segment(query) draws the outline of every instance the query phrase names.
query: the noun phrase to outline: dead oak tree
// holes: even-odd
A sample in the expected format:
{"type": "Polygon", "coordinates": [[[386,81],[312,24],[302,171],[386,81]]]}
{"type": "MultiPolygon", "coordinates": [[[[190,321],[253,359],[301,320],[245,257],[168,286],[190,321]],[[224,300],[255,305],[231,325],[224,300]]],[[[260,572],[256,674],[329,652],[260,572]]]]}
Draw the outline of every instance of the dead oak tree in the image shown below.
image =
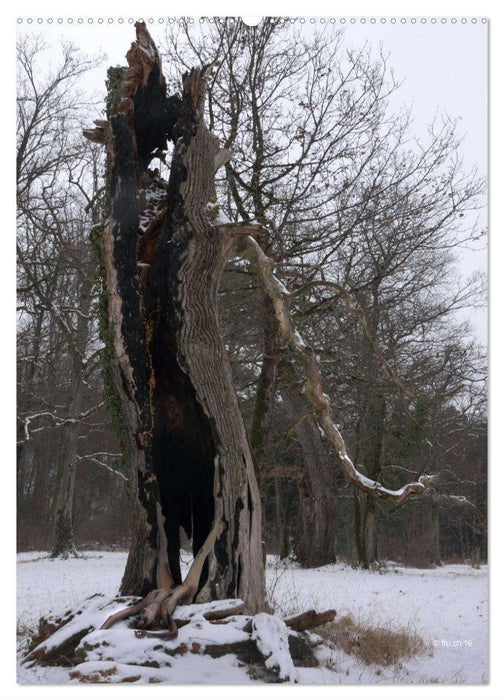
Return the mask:
{"type": "Polygon", "coordinates": [[[373,496],[396,504],[425,489],[421,483],[410,484],[395,492],[361,475],[351,462],[321,386],[321,376],[315,354],[296,331],[289,312],[290,294],[273,273],[274,261],[267,257],[253,238],[266,230],[256,222],[222,223],[210,221],[205,210],[214,190],[214,172],[232,156],[207,129],[204,119],[205,69],[193,69],[183,77],[182,97],[167,97],[159,53],[143,22],[136,25],[137,38],[127,54],[129,68],[109,71],[108,120],[85,132],[86,137],[107,146],[106,220],[99,234],[105,274],[103,291],[110,377],[120,406],[135,503],[135,535],[122,584],[122,593],[148,596],[141,609],[154,602],[154,613],[169,621],[176,603],[240,597],[251,614],[266,608],[259,494],[251,453],[219,327],[217,293],[223,267],[234,256],[247,260],[274,309],[281,341],[299,362],[306,378],[305,396],[318,423],[335,448],[337,460],[347,480],[373,496]],[[187,581],[182,583],[179,560],[180,526],[191,536],[196,560],[187,581]],[[150,161],[166,152],[168,139],[174,143],[168,183],[149,167],[150,161]]]}

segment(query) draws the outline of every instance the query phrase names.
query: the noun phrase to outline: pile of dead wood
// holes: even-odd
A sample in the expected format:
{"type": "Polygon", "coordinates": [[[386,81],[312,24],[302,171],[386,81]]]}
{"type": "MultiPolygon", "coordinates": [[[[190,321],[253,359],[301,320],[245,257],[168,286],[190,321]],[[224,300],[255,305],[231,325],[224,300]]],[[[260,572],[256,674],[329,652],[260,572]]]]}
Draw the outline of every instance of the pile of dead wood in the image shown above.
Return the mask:
{"type": "MultiPolygon", "coordinates": [[[[97,595],[61,615],[40,619],[38,632],[23,663],[27,666],[58,666],[68,670],[68,681],[121,682],[116,668],[131,668],[130,679],[140,682],[168,682],[180,659],[188,654],[210,657],[216,660],[229,654],[235,657],[239,666],[245,667],[249,676],[268,682],[297,682],[297,667],[318,667],[315,651],[321,639],[309,631],[334,620],[335,610],[320,612],[311,610],[286,618],[262,612],[254,616],[243,614],[244,602],[238,599],[215,601],[210,603],[179,606],[173,617],[178,630],[175,636],[165,629],[139,629],[135,627],[136,617],[132,615],[129,624],[123,619],[112,627],[103,629],[104,622],[125,604],[134,606],[139,600],[132,597],[106,601],[103,596],[97,595]]],[[[184,682],[192,682],[189,675],[184,682]]]]}

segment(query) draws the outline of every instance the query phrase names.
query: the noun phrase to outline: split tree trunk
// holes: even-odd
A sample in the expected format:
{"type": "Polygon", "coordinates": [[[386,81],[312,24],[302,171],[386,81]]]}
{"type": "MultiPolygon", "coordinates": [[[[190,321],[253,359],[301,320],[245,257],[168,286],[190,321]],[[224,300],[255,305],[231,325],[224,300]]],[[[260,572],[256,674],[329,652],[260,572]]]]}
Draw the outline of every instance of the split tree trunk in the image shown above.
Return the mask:
{"type": "Polygon", "coordinates": [[[261,547],[261,517],[260,500],[250,451],[218,322],[217,293],[221,274],[233,244],[231,231],[211,225],[204,211],[214,189],[215,167],[227,161],[204,122],[205,76],[196,68],[183,78],[183,98],[167,97],[159,54],[143,23],[136,23],[137,38],[127,55],[129,67],[124,73],[110,74],[108,121],[85,133],[88,138],[107,144],[107,183],[109,214],[102,235],[110,336],[111,371],[122,411],[124,436],[130,467],[130,481],[136,497],[135,534],[122,584],[122,593],[143,595],[164,584],[168,569],[176,583],[181,582],[179,556],[181,526],[192,539],[194,553],[199,549],[217,520],[223,527],[202,573],[198,600],[241,597],[252,614],[265,608],[264,572],[261,547]],[[149,165],[154,152],[165,152],[168,138],[175,143],[168,184],[149,165]]]}
{"type": "MultiPolygon", "coordinates": [[[[261,506],[252,458],[220,332],[217,309],[217,292],[223,268],[229,257],[243,256],[273,304],[281,341],[289,347],[305,375],[305,397],[321,429],[331,443],[346,480],[373,497],[397,504],[426,489],[420,481],[393,491],[359,473],[349,457],[343,437],[333,419],[329,400],[322,390],[320,369],[314,350],[303,342],[289,313],[290,294],[273,273],[274,261],[266,256],[251,235],[266,232],[261,224],[248,222],[211,225],[205,208],[214,191],[214,171],[229,160],[230,155],[207,130],[204,122],[205,76],[198,68],[184,76],[182,99],[167,96],[159,55],[143,22],[137,24],[137,38],[127,55],[129,69],[109,74],[108,122],[97,122],[97,128],[83,132],[93,141],[107,144],[107,189],[108,217],[102,233],[103,262],[106,273],[108,344],[106,355],[110,360],[110,370],[122,411],[124,437],[131,467],[130,482],[137,496],[136,533],[122,585],[123,593],[147,594],[153,588],[167,589],[181,580],[179,566],[180,526],[192,535],[195,552],[205,540],[204,559],[209,551],[208,568],[201,571],[199,599],[239,597],[245,600],[249,613],[266,608],[261,536],[261,506]],[[169,181],[165,182],[148,166],[153,157],[164,157],[168,137],[175,142],[169,181]]],[[[186,584],[178,589],[181,594],[188,591],[186,584]]]]}

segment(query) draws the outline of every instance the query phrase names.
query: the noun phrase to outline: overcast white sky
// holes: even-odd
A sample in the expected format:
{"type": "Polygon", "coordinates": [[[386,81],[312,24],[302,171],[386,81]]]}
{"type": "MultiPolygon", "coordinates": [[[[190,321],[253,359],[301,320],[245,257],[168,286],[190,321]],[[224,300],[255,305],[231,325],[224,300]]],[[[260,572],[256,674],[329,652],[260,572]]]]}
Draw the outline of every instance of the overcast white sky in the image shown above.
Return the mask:
{"type": "MultiPolygon", "coordinates": [[[[344,23],[338,18],[336,24],[345,28],[345,43],[358,48],[368,41],[378,51],[381,44],[389,57],[389,65],[402,85],[395,97],[394,107],[400,107],[400,102],[412,106],[416,132],[422,133],[437,111],[460,119],[459,129],[465,136],[462,153],[467,169],[476,164],[479,172],[486,177],[487,171],[488,78],[487,57],[488,24],[479,21],[472,23],[470,17],[464,24],[459,17],[454,24],[450,18],[444,24],[439,17],[434,24],[430,18],[423,24],[419,16],[414,24],[409,17],[403,25],[399,19],[393,24],[390,19],[381,24],[379,16],[373,24],[368,16],[363,24],[358,17],[353,24],[348,17],[344,23]]],[[[37,23],[35,18],[30,26],[25,21],[18,25],[18,31],[41,31],[51,45],[57,46],[61,37],[72,41],[90,55],[101,51],[107,54],[107,62],[86,79],[86,86],[103,87],[107,65],[125,64],[125,54],[134,36],[133,24],[125,17],[121,25],[116,18],[110,24],[107,17],[101,25],[95,19],[91,25],[87,19],[80,25],[76,17],[70,25],[66,17],[62,24],[37,23]]],[[[487,270],[486,246],[482,250],[460,250],[460,267],[463,275],[468,275],[477,270],[487,270]]],[[[479,341],[486,344],[487,330],[487,310],[479,309],[469,314],[479,341]]],[[[157,16],[149,27],[154,39],[162,34],[164,27],[157,16]]],[[[482,224],[486,224],[486,212],[482,211],[479,216],[482,224]]],[[[306,18],[305,27],[310,27],[310,20],[306,18]]]]}

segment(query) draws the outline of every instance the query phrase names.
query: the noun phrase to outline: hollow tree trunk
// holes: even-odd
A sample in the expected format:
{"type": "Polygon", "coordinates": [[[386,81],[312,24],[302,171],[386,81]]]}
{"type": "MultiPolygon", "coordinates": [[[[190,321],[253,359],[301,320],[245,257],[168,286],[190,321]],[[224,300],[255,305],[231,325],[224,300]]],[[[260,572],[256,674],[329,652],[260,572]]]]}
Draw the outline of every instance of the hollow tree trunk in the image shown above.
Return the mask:
{"type": "Polygon", "coordinates": [[[214,169],[227,160],[203,122],[205,77],[197,68],[184,77],[182,99],[167,96],[159,55],[143,23],[137,23],[137,38],[127,55],[129,69],[109,72],[108,123],[99,122],[95,130],[85,132],[87,137],[107,145],[107,187],[109,194],[109,213],[102,235],[108,306],[110,368],[121,409],[131,485],[136,497],[133,540],[122,584],[122,593],[145,595],[151,589],[161,587],[171,574],[175,583],[180,582],[179,541],[180,526],[190,535],[196,553],[216,522],[223,526],[200,577],[198,600],[237,597],[244,599],[251,613],[265,608],[265,592],[261,542],[261,508],[254,467],[219,326],[217,310],[217,292],[221,275],[233,244],[232,233],[210,223],[204,211],[214,188],[214,169]],[[165,153],[168,138],[175,142],[168,184],[149,165],[153,152],[165,153]]]}
{"type": "Polygon", "coordinates": [[[297,559],[302,566],[315,568],[335,561],[335,540],[337,529],[337,474],[334,468],[334,458],[331,454],[326,443],[322,439],[319,429],[312,415],[300,420],[309,407],[298,389],[284,385],[281,389],[281,395],[288,415],[293,424],[297,424],[294,431],[302,452],[304,472],[300,485],[300,525],[296,545],[297,559]]]}

